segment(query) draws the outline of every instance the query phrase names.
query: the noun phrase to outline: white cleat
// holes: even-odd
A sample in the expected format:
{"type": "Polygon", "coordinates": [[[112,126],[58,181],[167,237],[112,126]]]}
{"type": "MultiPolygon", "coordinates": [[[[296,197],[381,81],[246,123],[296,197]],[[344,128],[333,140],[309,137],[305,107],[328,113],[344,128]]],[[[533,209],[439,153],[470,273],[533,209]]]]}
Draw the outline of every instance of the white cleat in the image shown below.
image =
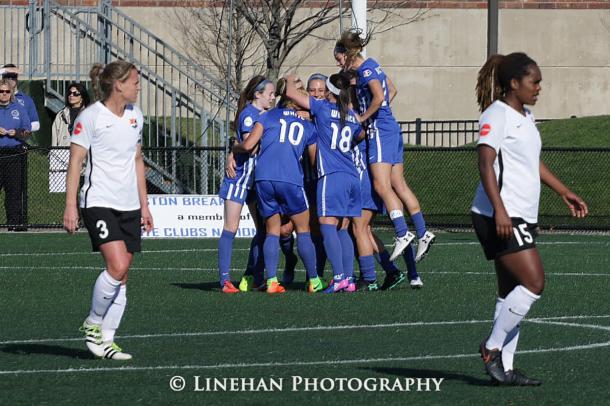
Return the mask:
{"type": "Polygon", "coordinates": [[[103,357],[104,353],[102,339],[101,326],[96,324],[91,323],[87,320],[85,320],[79,330],[80,331],[85,333],[86,345],[88,349],[94,356],[99,357],[103,357]]]}
{"type": "Polygon", "coordinates": [[[392,261],[399,257],[414,239],[416,237],[412,233],[408,232],[402,237],[395,237],[395,244],[394,249],[391,256],[389,260],[392,261]]]}
{"type": "Polygon", "coordinates": [[[419,289],[423,288],[423,282],[420,277],[415,278],[417,279],[410,280],[410,287],[413,289],[419,289]]]}
{"type": "Polygon", "coordinates": [[[103,359],[109,359],[121,361],[126,360],[130,360],[133,358],[130,354],[123,352],[121,348],[117,344],[113,342],[107,342],[103,344],[103,359]]]}
{"type": "Polygon", "coordinates": [[[423,237],[418,240],[418,245],[417,252],[415,260],[417,262],[421,261],[428,253],[431,247],[435,240],[436,236],[431,231],[426,231],[423,237]]]}

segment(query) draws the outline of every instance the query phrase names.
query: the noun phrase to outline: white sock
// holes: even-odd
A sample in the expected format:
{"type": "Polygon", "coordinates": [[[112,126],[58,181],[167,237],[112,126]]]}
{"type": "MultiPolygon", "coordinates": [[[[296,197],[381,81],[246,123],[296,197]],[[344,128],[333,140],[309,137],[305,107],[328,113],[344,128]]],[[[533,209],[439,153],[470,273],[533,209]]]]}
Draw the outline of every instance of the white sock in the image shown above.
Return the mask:
{"type": "Polygon", "coordinates": [[[389,214],[390,219],[392,220],[396,219],[400,217],[403,217],[403,212],[400,210],[391,210],[389,214]]]}
{"type": "Polygon", "coordinates": [[[127,300],[126,295],[126,285],[121,285],[117,295],[107,311],[102,321],[102,340],[105,342],[114,342],[114,335],[119,326],[126,307],[127,300]]]}
{"type": "Polygon", "coordinates": [[[540,296],[534,294],[521,285],[518,285],[507,295],[496,319],[490,336],[486,344],[487,349],[497,349],[502,350],[509,333],[518,325],[528,312],[533,304],[540,296]]]}
{"type": "Polygon", "coordinates": [[[120,290],[120,281],[115,280],[105,269],[98,277],[94,286],[92,300],[91,309],[88,318],[89,323],[100,325],[102,322],[103,317],[120,290]]]}
{"type": "MultiPolygon", "coordinates": [[[[513,370],[513,362],[519,337],[520,325],[518,324],[515,328],[508,333],[503,345],[502,352],[502,360],[505,371],[513,370]]],[[[496,299],[496,303],[494,315],[494,323],[497,318],[503,305],[505,300],[499,297],[496,299]]]]}

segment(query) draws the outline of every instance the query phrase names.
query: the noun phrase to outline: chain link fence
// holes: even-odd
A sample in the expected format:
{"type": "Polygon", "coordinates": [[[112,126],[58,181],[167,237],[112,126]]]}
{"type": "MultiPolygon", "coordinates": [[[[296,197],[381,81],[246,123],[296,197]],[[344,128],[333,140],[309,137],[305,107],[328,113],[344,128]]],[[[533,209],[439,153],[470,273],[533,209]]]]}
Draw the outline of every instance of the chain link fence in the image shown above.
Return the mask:
{"type": "MultiPolygon", "coordinates": [[[[405,149],[405,178],[419,200],[427,221],[432,226],[449,228],[470,227],[470,207],[478,181],[477,157],[475,148],[444,148],[410,147],[405,149]]],[[[586,219],[572,219],[562,200],[546,187],[542,188],[539,222],[541,227],[550,229],[591,230],[610,230],[610,148],[588,149],[544,148],[541,156],[546,164],[569,187],[587,201],[591,213],[586,219]]],[[[0,210],[0,227],[37,228],[61,228],[65,198],[65,177],[69,153],[68,147],[58,148],[32,148],[28,150],[0,150],[3,181],[16,178],[7,174],[22,174],[21,183],[27,192],[20,195],[19,207],[23,208],[18,221],[9,224],[5,210],[0,210]],[[16,153],[20,158],[19,162],[14,161],[16,153]]],[[[149,193],[217,194],[222,179],[225,153],[223,148],[198,147],[184,148],[144,148],[147,181],[149,193]]],[[[0,195],[0,202],[5,203],[7,186],[3,185],[0,195]]],[[[387,220],[380,218],[380,223],[384,224],[387,220]]]]}

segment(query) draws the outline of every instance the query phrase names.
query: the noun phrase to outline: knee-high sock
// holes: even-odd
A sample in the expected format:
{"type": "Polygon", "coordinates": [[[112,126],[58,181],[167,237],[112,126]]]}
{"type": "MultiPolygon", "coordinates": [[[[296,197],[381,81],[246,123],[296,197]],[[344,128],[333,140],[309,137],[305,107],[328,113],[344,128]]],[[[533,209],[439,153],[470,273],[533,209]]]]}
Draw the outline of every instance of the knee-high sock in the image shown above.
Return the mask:
{"type": "Polygon", "coordinates": [[[402,237],[406,235],[408,231],[408,227],[403,214],[401,210],[392,210],[390,213],[390,218],[392,221],[394,226],[395,232],[396,237],[402,237]]]}
{"type": "Polygon", "coordinates": [[[321,224],[320,226],[327,257],[333,269],[333,279],[340,280],[344,278],[343,255],[342,257],[341,243],[335,225],[321,224]]]}
{"type": "Polygon", "coordinates": [[[415,253],[414,252],[413,246],[411,243],[405,250],[402,255],[406,265],[408,279],[411,280],[415,279],[419,276],[416,269],[415,253]]]}
{"type": "MultiPolygon", "coordinates": [[[[519,337],[520,329],[520,323],[515,328],[508,333],[502,348],[502,358],[503,364],[505,371],[513,370],[514,357],[519,337]]],[[[498,297],[496,300],[496,303],[494,315],[494,321],[496,320],[504,303],[504,299],[498,297]]]]}
{"type": "Polygon", "coordinates": [[[390,256],[389,252],[384,249],[384,250],[374,254],[375,259],[381,266],[383,270],[387,273],[393,273],[400,272],[398,268],[396,267],[395,263],[389,260],[390,256]]]}
{"type": "Polygon", "coordinates": [[[293,251],[294,243],[294,237],[291,233],[289,236],[284,237],[280,237],[280,247],[285,259],[287,270],[294,271],[294,267],[296,266],[297,258],[293,251]]]}
{"type": "Polygon", "coordinates": [[[376,280],[375,265],[373,256],[359,256],[359,266],[362,279],[369,282],[372,282],[376,280]]]}
{"type": "Polygon", "coordinates": [[[318,276],[316,268],[315,248],[313,243],[311,237],[310,233],[297,233],[297,249],[300,256],[305,267],[309,279],[313,279],[318,276]]]}
{"type": "Polygon", "coordinates": [[[521,285],[518,285],[507,295],[496,319],[490,336],[486,344],[487,349],[498,349],[502,350],[509,333],[518,325],[528,312],[534,302],[541,297],[536,295],[521,285]]]}
{"type": "Polygon", "coordinates": [[[425,221],[423,215],[421,211],[420,211],[410,216],[412,220],[416,231],[417,238],[422,238],[427,230],[425,221]]]}
{"type": "Polygon", "coordinates": [[[264,230],[259,230],[251,241],[249,254],[248,263],[244,276],[253,276],[255,285],[259,285],[263,283],[264,277],[264,271],[265,267],[263,250],[266,234],[264,230]]]}
{"type": "Polygon", "coordinates": [[[121,284],[119,280],[115,280],[105,269],[98,277],[95,283],[93,291],[91,309],[87,320],[91,323],[101,325],[103,317],[106,313],[112,302],[118,293],[121,284]]]}
{"type": "Polygon", "coordinates": [[[317,273],[319,277],[323,277],[325,267],[327,258],[322,236],[321,234],[312,236],[312,240],[315,247],[316,261],[316,267],[317,273]]]}
{"type": "Polygon", "coordinates": [[[279,260],[279,236],[275,235],[267,234],[264,245],[265,268],[267,271],[267,279],[275,278],[277,275],[277,268],[279,260]]]}
{"type": "Polygon", "coordinates": [[[221,287],[224,286],[225,281],[230,280],[230,267],[232,254],[233,244],[235,236],[235,233],[231,232],[227,230],[223,230],[220,237],[218,245],[218,259],[219,279],[221,287]]]}
{"type": "Polygon", "coordinates": [[[353,277],[354,269],[354,245],[352,240],[349,234],[347,229],[343,229],[338,231],[338,235],[340,240],[341,246],[343,268],[344,270],[344,276],[349,278],[353,277]]]}
{"type": "Polygon", "coordinates": [[[108,309],[102,321],[102,340],[105,342],[113,342],[115,333],[119,326],[125,310],[127,302],[126,293],[126,285],[122,284],[115,298],[108,309]]]}
{"type": "Polygon", "coordinates": [[[244,273],[245,276],[249,276],[253,275],[258,256],[258,233],[251,239],[246,270],[244,273]]]}

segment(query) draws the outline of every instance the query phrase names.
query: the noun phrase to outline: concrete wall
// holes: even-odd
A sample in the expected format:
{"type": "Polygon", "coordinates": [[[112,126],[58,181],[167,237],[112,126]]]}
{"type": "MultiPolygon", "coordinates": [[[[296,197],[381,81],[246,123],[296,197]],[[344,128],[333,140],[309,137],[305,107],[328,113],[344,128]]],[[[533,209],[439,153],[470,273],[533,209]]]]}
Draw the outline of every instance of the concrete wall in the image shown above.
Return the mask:
{"type": "MultiPolygon", "coordinates": [[[[420,117],[427,119],[453,119],[476,118],[478,114],[474,92],[477,71],[486,59],[486,9],[430,9],[420,20],[374,37],[367,49],[368,55],[378,60],[397,86],[399,94],[393,106],[396,117],[400,120],[408,120],[420,117]]],[[[532,109],[538,118],[558,118],[571,116],[610,114],[610,9],[586,10],[547,10],[501,9],[500,14],[500,29],[499,48],[501,53],[524,51],[539,63],[543,76],[543,91],[538,105],[532,109]]],[[[313,72],[332,73],[337,70],[332,54],[334,40],[339,30],[337,24],[317,33],[329,40],[309,39],[297,48],[293,57],[285,66],[285,70],[295,70],[305,78],[313,72]]],[[[124,7],[120,9],[180,50],[180,39],[167,16],[171,11],[167,8],[124,7]]],[[[405,15],[413,14],[413,10],[400,10],[405,15]]]]}

